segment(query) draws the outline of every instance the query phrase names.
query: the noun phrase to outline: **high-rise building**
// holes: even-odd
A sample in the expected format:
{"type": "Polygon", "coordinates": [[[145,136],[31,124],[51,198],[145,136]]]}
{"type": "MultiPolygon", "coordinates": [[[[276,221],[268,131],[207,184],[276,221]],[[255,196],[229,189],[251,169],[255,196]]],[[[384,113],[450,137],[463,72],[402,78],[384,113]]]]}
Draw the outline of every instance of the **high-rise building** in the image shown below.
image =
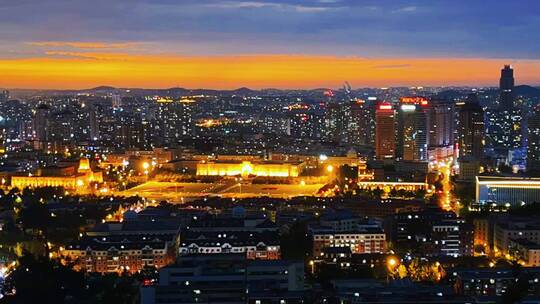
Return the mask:
{"type": "Polygon", "coordinates": [[[334,141],[338,142],[341,141],[341,137],[344,125],[344,118],[342,105],[336,102],[332,102],[327,104],[325,116],[325,139],[329,141],[334,141]]]}
{"type": "Polygon", "coordinates": [[[34,138],[36,143],[36,148],[43,149],[47,148],[48,141],[49,127],[49,114],[50,110],[49,106],[43,104],[37,105],[33,119],[34,138]]]}
{"type": "Polygon", "coordinates": [[[429,113],[429,144],[430,158],[439,159],[445,158],[453,155],[454,133],[454,104],[444,101],[439,101],[435,100],[430,102],[429,113]]]}
{"type": "Polygon", "coordinates": [[[5,147],[7,139],[7,130],[3,124],[2,125],[2,121],[0,121],[0,155],[4,154],[6,151],[6,147],[5,147]]]}
{"type": "Polygon", "coordinates": [[[289,135],[295,138],[313,138],[315,133],[314,130],[314,123],[315,123],[313,115],[309,110],[308,106],[301,106],[303,107],[290,108],[288,113],[289,131],[289,135]]]}
{"type": "Polygon", "coordinates": [[[179,101],[180,109],[180,118],[178,126],[178,132],[181,137],[189,137],[193,135],[194,127],[194,120],[193,115],[194,117],[196,103],[195,100],[189,99],[182,99],[179,101]]]}
{"type": "Polygon", "coordinates": [[[373,112],[371,108],[371,104],[363,100],[358,100],[351,102],[347,108],[349,112],[347,116],[347,127],[344,133],[348,135],[348,142],[354,145],[361,145],[372,146],[373,138],[372,140],[371,127],[372,117],[373,112]]]}
{"type": "Polygon", "coordinates": [[[186,99],[176,100],[164,98],[157,100],[159,106],[158,111],[158,120],[161,122],[160,127],[163,140],[162,144],[168,145],[177,143],[177,141],[183,137],[188,137],[193,135],[194,125],[194,120],[193,120],[195,101],[190,99],[186,99]]]}
{"type": "Polygon", "coordinates": [[[285,115],[281,113],[275,114],[277,113],[264,113],[267,115],[262,116],[259,121],[260,125],[259,125],[261,132],[276,135],[291,135],[292,123],[295,118],[295,114],[291,114],[290,116],[285,115]]]}
{"type": "Polygon", "coordinates": [[[139,113],[126,113],[120,112],[116,118],[117,123],[118,121],[117,128],[115,134],[115,143],[118,148],[126,148],[151,149],[151,140],[148,138],[146,129],[148,126],[139,113]]]}
{"type": "Polygon", "coordinates": [[[88,113],[89,121],[90,140],[95,141],[99,140],[100,136],[100,123],[103,111],[103,109],[100,105],[93,103],[87,107],[89,114],[88,113]]]}
{"type": "Polygon", "coordinates": [[[162,144],[166,144],[176,142],[176,129],[178,118],[177,104],[171,99],[166,98],[162,98],[157,100],[158,106],[158,119],[160,122],[160,134],[162,138],[162,144]]]}
{"type": "Polygon", "coordinates": [[[459,157],[472,157],[477,160],[482,160],[484,153],[484,134],[485,130],[484,125],[484,112],[478,101],[476,94],[470,94],[465,102],[461,102],[456,105],[458,109],[458,136],[457,140],[459,151],[459,157]]]}
{"type": "Polygon", "coordinates": [[[117,94],[113,94],[112,96],[111,94],[111,99],[112,107],[115,109],[121,108],[122,106],[122,100],[121,96],[117,94]]]}
{"type": "Polygon", "coordinates": [[[397,154],[398,158],[408,161],[427,161],[428,157],[429,135],[428,137],[429,125],[429,102],[426,98],[420,97],[405,97],[400,99],[400,105],[398,109],[397,154]]]}
{"type": "Polygon", "coordinates": [[[378,105],[376,111],[375,118],[376,116],[376,130],[375,143],[376,159],[393,159],[395,156],[395,115],[394,110],[392,104],[384,102],[378,105]]]}
{"type": "Polygon", "coordinates": [[[73,144],[76,139],[74,137],[74,128],[73,126],[76,121],[74,113],[68,110],[63,110],[58,112],[50,113],[49,116],[47,131],[47,139],[50,144],[53,151],[61,151],[72,144],[73,144]]]}
{"type": "Polygon", "coordinates": [[[502,159],[508,165],[523,165],[520,157],[515,156],[523,154],[522,117],[522,112],[520,107],[516,107],[514,103],[515,98],[514,85],[514,72],[510,65],[505,65],[501,72],[499,106],[488,110],[487,115],[487,130],[489,146],[496,152],[498,158],[502,159]]]}
{"type": "Polygon", "coordinates": [[[501,71],[500,84],[500,109],[510,109],[514,108],[514,83],[515,85],[513,69],[510,65],[505,65],[501,71]]]}
{"type": "Polygon", "coordinates": [[[498,108],[496,109],[489,109],[487,113],[487,122],[488,124],[486,130],[489,136],[489,145],[495,149],[505,154],[510,150],[520,148],[522,145],[522,136],[521,132],[522,128],[522,114],[520,108],[506,109],[498,108]]]}
{"type": "Polygon", "coordinates": [[[122,125],[122,121],[118,116],[119,111],[116,111],[112,106],[111,102],[94,102],[87,106],[88,110],[89,130],[89,138],[91,141],[98,142],[103,146],[112,147],[118,147],[122,141],[118,141],[118,137],[119,129],[122,125]]]}
{"type": "Polygon", "coordinates": [[[532,114],[528,119],[527,134],[528,143],[527,150],[527,170],[540,170],[540,107],[537,106],[534,110],[532,114]]]}

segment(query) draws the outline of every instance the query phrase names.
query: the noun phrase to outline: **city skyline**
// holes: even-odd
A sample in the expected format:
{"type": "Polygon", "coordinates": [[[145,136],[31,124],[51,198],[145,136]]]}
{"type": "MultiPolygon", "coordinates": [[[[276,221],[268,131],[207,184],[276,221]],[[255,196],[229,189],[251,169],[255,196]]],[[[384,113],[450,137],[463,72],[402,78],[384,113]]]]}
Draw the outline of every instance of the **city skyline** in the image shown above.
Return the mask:
{"type": "Polygon", "coordinates": [[[540,85],[540,44],[529,38],[539,25],[536,16],[540,5],[530,1],[507,4],[492,2],[488,5],[449,1],[430,2],[426,1],[359,1],[337,0],[300,1],[292,0],[262,1],[113,1],[97,1],[90,5],[81,1],[56,0],[46,3],[31,0],[0,4],[0,71],[4,77],[0,81],[0,87],[44,89],[81,89],[103,85],[122,87],[162,88],[175,87],[229,89],[241,87],[262,88],[297,88],[340,87],[345,80],[355,87],[410,86],[497,86],[496,72],[503,64],[512,64],[519,72],[515,77],[518,84],[540,85]]]}
{"type": "Polygon", "coordinates": [[[41,303],[241,304],[424,303],[540,303],[540,40],[534,39],[540,26],[540,4],[533,1],[393,0],[0,0],[0,304],[41,303]]]}

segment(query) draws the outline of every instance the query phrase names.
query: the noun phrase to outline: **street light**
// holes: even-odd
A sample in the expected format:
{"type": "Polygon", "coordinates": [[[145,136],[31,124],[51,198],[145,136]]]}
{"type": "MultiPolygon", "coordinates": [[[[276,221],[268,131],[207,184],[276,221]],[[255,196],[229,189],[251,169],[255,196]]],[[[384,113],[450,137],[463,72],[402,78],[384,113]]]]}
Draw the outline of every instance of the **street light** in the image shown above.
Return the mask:
{"type": "Polygon", "coordinates": [[[394,277],[395,273],[396,270],[399,263],[398,259],[396,257],[392,256],[391,256],[389,257],[388,257],[386,262],[388,271],[387,274],[387,280],[394,277]]]}

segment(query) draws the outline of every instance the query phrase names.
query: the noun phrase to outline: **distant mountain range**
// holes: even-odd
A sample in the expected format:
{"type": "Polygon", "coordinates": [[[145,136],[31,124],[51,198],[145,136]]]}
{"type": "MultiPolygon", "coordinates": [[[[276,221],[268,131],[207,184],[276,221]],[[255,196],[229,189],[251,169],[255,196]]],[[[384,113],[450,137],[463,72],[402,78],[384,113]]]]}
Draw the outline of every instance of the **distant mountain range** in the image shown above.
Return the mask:
{"type": "MultiPolygon", "coordinates": [[[[175,98],[188,95],[207,95],[232,96],[237,95],[241,96],[270,95],[298,95],[305,94],[315,96],[322,95],[327,89],[323,88],[290,90],[269,88],[270,89],[255,90],[244,87],[232,90],[198,89],[189,89],[177,87],[173,88],[161,89],[129,88],[118,88],[110,86],[100,86],[89,89],[73,90],[47,90],[25,89],[12,89],[11,92],[13,96],[17,98],[26,96],[47,95],[62,95],[85,94],[107,95],[112,94],[127,95],[153,95],[170,96],[175,98]]],[[[536,87],[525,85],[520,85],[515,87],[516,94],[523,96],[540,98],[540,87],[536,87]]],[[[436,97],[447,99],[457,98],[464,95],[464,91],[457,89],[450,89],[439,93],[436,97]]],[[[487,93],[496,94],[497,88],[488,88],[487,93]]],[[[370,88],[361,88],[352,91],[357,92],[370,88]]],[[[339,94],[342,90],[335,90],[339,94]]]]}
{"type": "MultiPolygon", "coordinates": [[[[532,98],[540,98],[540,87],[535,87],[527,85],[519,85],[515,87],[515,94],[518,96],[522,96],[532,98]]],[[[436,95],[438,98],[445,99],[451,99],[463,97],[464,91],[452,89],[453,90],[448,90],[442,91],[436,95]]],[[[484,91],[488,94],[497,95],[499,90],[496,88],[490,88],[484,91]]]]}
{"type": "Polygon", "coordinates": [[[515,87],[515,91],[517,95],[519,95],[529,97],[540,97],[540,88],[530,86],[526,85],[520,85],[515,87]]]}

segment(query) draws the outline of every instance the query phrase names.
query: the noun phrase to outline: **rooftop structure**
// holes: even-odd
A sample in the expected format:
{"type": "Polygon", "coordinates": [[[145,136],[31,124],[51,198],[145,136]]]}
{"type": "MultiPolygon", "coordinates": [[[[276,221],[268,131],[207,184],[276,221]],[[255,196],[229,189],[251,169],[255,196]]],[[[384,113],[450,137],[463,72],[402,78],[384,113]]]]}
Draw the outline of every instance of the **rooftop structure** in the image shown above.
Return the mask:
{"type": "Polygon", "coordinates": [[[540,202],[540,178],[501,177],[483,176],[477,176],[476,181],[476,203],[480,205],[489,204],[509,204],[509,206],[519,206],[536,202],[540,202]]]}

